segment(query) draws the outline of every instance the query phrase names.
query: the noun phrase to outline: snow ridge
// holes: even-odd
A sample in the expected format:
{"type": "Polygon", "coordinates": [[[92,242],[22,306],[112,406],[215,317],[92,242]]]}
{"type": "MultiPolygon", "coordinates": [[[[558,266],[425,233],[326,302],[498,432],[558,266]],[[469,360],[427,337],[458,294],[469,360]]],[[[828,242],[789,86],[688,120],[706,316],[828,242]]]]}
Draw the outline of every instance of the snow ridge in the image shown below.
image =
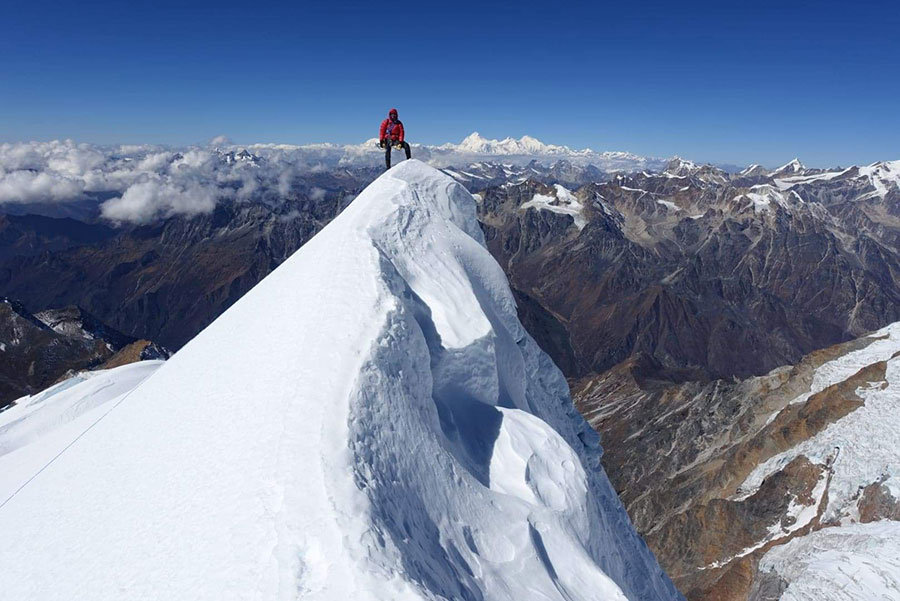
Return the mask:
{"type": "Polygon", "coordinates": [[[0,527],[9,543],[0,548],[0,562],[12,567],[3,582],[9,598],[71,599],[77,593],[96,600],[125,598],[327,600],[681,599],[634,530],[601,467],[599,439],[573,408],[564,377],[517,322],[515,303],[502,270],[486,251],[472,196],[447,176],[415,160],[402,163],[375,181],[340,216],[147,379],[0,510],[0,527]]]}

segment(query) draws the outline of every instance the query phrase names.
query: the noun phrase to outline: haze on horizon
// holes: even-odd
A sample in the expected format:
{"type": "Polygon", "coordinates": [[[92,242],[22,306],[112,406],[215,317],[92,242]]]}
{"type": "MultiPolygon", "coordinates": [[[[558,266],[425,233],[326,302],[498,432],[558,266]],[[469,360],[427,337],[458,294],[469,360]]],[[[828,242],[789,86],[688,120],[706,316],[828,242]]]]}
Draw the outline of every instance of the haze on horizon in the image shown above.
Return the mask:
{"type": "Polygon", "coordinates": [[[525,2],[504,8],[464,1],[438,9],[406,1],[375,5],[356,2],[270,6],[230,1],[181,3],[161,2],[70,4],[39,1],[9,9],[0,27],[0,142],[64,139],[103,144],[144,143],[183,145],[204,142],[224,132],[236,143],[357,143],[374,136],[387,108],[397,106],[413,143],[457,142],[476,129],[487,138],[533,136],[547,143],[660,157],[677,155],[712,163],[780,165],[797,156],[810,166],[862,164],[900,158],[896,142],[900,121],[896,105],[900,82],[891,66],[900,63],[900,45],[895,41],[900,9],[891,2],[859,2],[851,9],[841,2],[756,3],[737,7],[708,2],[613,5],[525,2]]]}

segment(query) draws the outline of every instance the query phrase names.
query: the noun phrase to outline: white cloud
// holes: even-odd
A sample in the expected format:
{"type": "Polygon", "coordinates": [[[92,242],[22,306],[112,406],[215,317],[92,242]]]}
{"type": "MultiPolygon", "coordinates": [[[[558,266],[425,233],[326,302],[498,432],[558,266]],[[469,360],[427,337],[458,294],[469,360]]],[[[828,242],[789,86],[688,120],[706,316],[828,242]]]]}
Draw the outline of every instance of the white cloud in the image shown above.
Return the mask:
{"type": "MultiPolygon", "coordinates": [[[[169,148],[153,145],[96,146],[67,140],[0,144],[0,203],[67,202],[89,198],[112,197],[100,206],[101,214],[112,221],[142,223],[174,215],[192,215],[210,211],[222,200],[278,202],[308,187],[298,180],[335,168],[348,156],[357,157],[352,164],[380,166],[380,152],[374,144],[364,147],[372,153],[365,156],[360,147],[346,147],[330,144],[304,146],[276,145],[255,145],[248,148],[252,155],[233,145],[222,135],[205,147],[169,148]]],[[[309,189],[310,198],[316,202],[326,197],[326,191],[314,186],[309,189]]]]}
{"type": "Polygon", "coordinates": [[[19,170],[3,174],[0,178],[0,203],[12,202],[25,203],[48,201],[57,201],[76,200],[82,197],[84,186],[82,182],[51,173],[19,170]]]}
{"type": "Polygon", "coordinates": [[[167,167],[174,157],[174,152],[153,152],[145,155],[140,159],[136,166],[136,170],[143,172],[155,172],[167,167]]]}
{"type": "Polygon", "coordinates": [[[144,223],[154,219],[178,214],[189,215],[212,211],[218,198],[250,199],[265,186],[267,178],[273,188],[278,186],[281,166],[273,174],[246,162],[227,162],[222,154],[207,149],[191,148],[178,151],[150,145],[95,146],[65,140],[61,141],[0,144],[0,203],[66,202],[84,198],[86,193],[113,193],[118,195],[101,206],[102,215],[112,220],[144,223]]]}
{"type": "Polygon", "coordinates": [[[118,222],[147,223],[161,217],[167,217],[178,214],[183,215],[193,215],[212,211],[216,205],[216,197],[213,189],[194,184],[181,185],[159,180],[148,180],[130,186],[121,197],[111,199],[102,205],[102,213],[105,218],[118,222]]]}
{"type": "MultiPolygon", "coordinates": [[[[300,180],[340,167],[369,167],[377,171],[382,164],[382,153],[373,139],[358,145],[316,144],[298,146],[279,144],[260,144],[247,147],[252,155],[220,136],[211,140],[209,145],[186,148],[170,148],[153,145],[96,146],[65,140],[0,144],[0,203],[63,202],[91,198],[111,198],[100,207],[103,216],[115,221],[143,223],[173,215],[190,215],[210,211],[222,200],[277,202],[307,189],[313,202],[324,199],[327,192],[300,180]]],[[[437,157],[446,162],[457,156],[452,147],[445,150],[415,146],[415,157],[426,159],[437,157]]]]}
{"type": "Polygon", "coordinates": [[[47,168],[51,171],[71,177],[78,177],[83,174],[99,168],[106,162],[107,158],[103,153],[86,145],[79,145],[69,142],[62,147],[55,148],[53,153],[46,157],[47,168]]]}
{"type": "Polygon", "coordinates": [[[292,167],[288,167],[279,173],[277,187],[280,194],[284,196],[288,195],[292,188],[292,184],[296,175],[294,170],[292,167]]]}
{"type": "Polygon", "coordinates": [[[230,146],[232,143],[228,136],[224,135],[220,135],[211,139],[208,144],[209,146],[216,147],[230,146]]]}
{"type": "Polygon", "coordinates": [[[309,197],[310,199],[317,202],[325,198],[326,194],[326,190],[318,187],[314,187],[310,190],[309,197]]]}
{"type": "Polygon", "coordinates": [[[212,162],[218,158],[218,156],[209,151],[197,149],[190,149],[182,154],[172,162],[171,169],[176,170],[188,169],[203,170],[213,167],[212,162]]]}

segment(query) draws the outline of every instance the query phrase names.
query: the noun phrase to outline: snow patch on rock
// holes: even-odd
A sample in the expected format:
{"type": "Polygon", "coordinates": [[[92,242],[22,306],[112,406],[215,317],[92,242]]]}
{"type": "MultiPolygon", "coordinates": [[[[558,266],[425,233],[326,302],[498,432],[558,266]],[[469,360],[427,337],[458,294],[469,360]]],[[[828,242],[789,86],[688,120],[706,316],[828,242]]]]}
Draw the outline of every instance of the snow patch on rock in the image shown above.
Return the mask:
{"type": "Polygon", "coordinates": [[[572,192],[561,185],[555,184],[555,196],[540,194],[535,194],[530,201],[523,203],[520,208],[525,209],[533,208],[537,210],[547,210],[553,212],[572,216],[575,225],[580,232],[587,224],[587,220],[583,214],[583,206],[572,192]]]}
{"type": "Polygon", "coordinates": [[[832,466],[833,474],[828,493],[828,506],[824,515],[824,520],[834,520],[851,514],[855,505],[854,497],[860,488],[885,476],[900,475],[900,409],[900,358],[890,358],[900,350],[900,323],[895,323],[871,335],[875,338],[880,338],[863,349],[849,353],[822,365],[815,372],[810,391],[791,402],[798,403],[834,384],[846,380],[863,368],[877,362],[886,361],[886,383],[877,383],[858,389],[857,393],[865,404],[832,424],[812,438],[767,460],[755,468],[740,487],[742,498],[757,490],[765,478],[780,470],[798,456],[804,455],[815,463],[828,464],[838,451],[832,466]]]}

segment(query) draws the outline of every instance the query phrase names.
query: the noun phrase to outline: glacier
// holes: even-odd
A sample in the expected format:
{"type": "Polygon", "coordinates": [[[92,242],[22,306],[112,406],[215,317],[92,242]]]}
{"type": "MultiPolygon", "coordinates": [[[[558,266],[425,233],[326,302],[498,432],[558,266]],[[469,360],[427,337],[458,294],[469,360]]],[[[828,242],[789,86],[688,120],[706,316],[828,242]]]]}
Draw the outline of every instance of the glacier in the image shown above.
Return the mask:
{"type": "MultiPolygon", "coordinates": [[[[366,188],[343,213],[163,365],[140,377],[130,373],[132,388],[86,406],[67,424],[53,426],[69,438],[54,457],[40,441],[18,446],[16,453],[40,452],[26,474],[19,472],[0,508],[2,599],[354,600],[661,600],[682,599],[633,528],[601,466],[599,438],[573,407],[564,377],[521,326],[507,280],[485,247],[473,197],[449,177],[415,159],[397,165],[366,188]]],[[[72,397],[59,390],[45,404],[72,397]]]]}
{"type": "Polygon", "coordinates": [[[760,571],[782,582],[781,601],[850,601],[863,600],[900,601],[900,523],[885,520],[864,524],[857,523],[834,528],[825,528],[795,539],[782,546],[773,547],[760,561],[760,571]]]}

